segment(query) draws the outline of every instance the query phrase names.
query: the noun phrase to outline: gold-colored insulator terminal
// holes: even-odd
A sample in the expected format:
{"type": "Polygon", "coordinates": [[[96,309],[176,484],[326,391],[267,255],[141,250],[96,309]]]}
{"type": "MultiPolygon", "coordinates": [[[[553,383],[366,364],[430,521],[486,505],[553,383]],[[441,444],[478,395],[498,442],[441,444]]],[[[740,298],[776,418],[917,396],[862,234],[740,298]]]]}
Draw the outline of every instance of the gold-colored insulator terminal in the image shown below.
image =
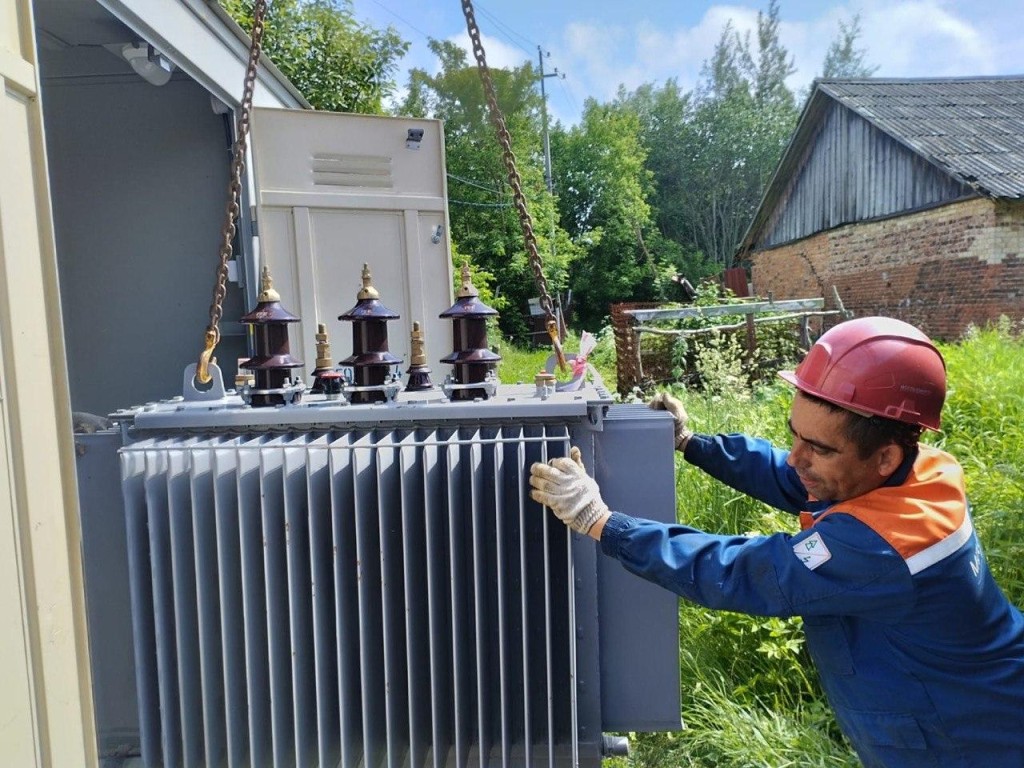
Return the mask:
{"type": "Polygon", "coordinates": [[[238,390],[245,385],[254,386],[255,382],[255,376],[251,371],[247,371],[242,367],[250,358],[237,358],[238,368],[235,378],[235,388],[238,390]]]}
{"type": "Polygon", "coordinates": [[[279,302],[281,297],[279,293],[273,288],[273,283],[268,266],[264,266],[262,271],[261,280],[261,292],[257,300],[258,303],[269,302],[279,302]]]}
{"type": "Polygon", "coordinates": [[[425,341],[425,337],[419,322],[414,320],[412,327],[411,336],[411,366],[426,366],[425,341]]]}
{"type": "Polygon", "coordinates": [[[372,276],[368,264],[364,263],[362,270],[362,288],[357,295],[357,300],[374,299],[379,299],[380,295],[378,291],[372,284],[372,276]]]}
{"type": "Polygon", "coordinates": [[[327,327],[324,323],[319,323],[317,332],[315,336],[317,356],[315,366],[316,370],[327,369],[331,368],[333,364],[332,362],[331,349],[327,333],[327,327]]]}
{"type": "Polygon", "coordinates": [[[475,297],[479,295],[478,291],[472,283],[470,269],[468,261],[464,261],[461,272],[461,279],[462,283],[457,298],[475,297]]]}
{"type": "Polygon", "coordinates": [[[545,385],[554,386],[556,379],[555,375],[542,370],[535,375],[535,385],[539,387],[545,385]]]}

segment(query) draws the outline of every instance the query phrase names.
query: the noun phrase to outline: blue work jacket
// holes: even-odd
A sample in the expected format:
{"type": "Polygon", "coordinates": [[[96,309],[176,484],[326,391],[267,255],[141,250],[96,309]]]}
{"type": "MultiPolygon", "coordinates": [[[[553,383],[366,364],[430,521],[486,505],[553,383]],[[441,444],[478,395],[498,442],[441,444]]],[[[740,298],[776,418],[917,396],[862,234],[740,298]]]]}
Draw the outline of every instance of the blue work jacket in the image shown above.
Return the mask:
{"type": "Polygon", "coordinates": [[[745,435],[694,436],[686,447],[685,458],[724,483],[781,510],[801,515],[804,531],[763,536],[714,535],[681,525],[668,525],[613,513],[602,532],[601,549],[634,573],[707,607],[768,616],[802,616],[809,651],[838,722],[866,767],[1017,768],[1024,766],[1024,618],[995,584],[970,521],[961,468],[950,455],[922,445],[882,487],[855,499],[837,502],[811,500],[787,460],[787,452],[745,435]]]}

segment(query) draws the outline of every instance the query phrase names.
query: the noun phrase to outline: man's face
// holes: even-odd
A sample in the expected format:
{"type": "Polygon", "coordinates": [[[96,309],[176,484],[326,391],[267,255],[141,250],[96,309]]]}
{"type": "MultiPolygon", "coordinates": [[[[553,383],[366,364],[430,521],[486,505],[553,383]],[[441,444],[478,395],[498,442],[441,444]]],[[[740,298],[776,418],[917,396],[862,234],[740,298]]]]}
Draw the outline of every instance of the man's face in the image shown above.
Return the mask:
{"type": "Polygon", "coordinates": [[[895,469],[889,457],[881,455],[895,446],[882,447],[867,459],[861,458],[855,445],[843,434],[848,414],[843,411],[834,411],[798,393],[794,397],[789,423],[792,439],[792,448],[786,462],[796,471],[809,494],[819,500],[842,501],[861,495],[879,486],[895,469]]]}

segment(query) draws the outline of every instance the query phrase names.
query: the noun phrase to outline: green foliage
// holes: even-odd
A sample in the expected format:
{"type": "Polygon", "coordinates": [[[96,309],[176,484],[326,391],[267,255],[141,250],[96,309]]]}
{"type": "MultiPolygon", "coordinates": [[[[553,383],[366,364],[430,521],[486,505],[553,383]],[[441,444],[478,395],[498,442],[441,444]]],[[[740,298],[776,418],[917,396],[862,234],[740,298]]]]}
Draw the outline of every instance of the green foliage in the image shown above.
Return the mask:
{"type": "MultiPolygon", "coordinates": [[[[756,345],[752,353],[748,351],[745,314],[709,316],[647,324],[662,326],[667,330],[694,331],[722,326],[741,326],[732,330],[709,330],[698,335],[678,335],[671,348],[673,379],[714,394],[731,393],[739,397],[748,397],[752,386],[773,378],[777,370],[788,364],[794,364],[800,356],[798,335],[794,327],[795,321],[780,321],[776,323],[759,323],[755,325],[756,345]]],[[[695,306],[741,305],[746,302],[734,297],[730,291],[721,291],[714,281],[706,281],[699,286],[695,306]]],[[[771,317],[771,313],[759,315],[760,319],[771,317]]]]}
{"type": "Polygon", "coordinates": [[[594,330],[602,324],[611,303],[627,298],[633,300],[662,300],[664,286],[676,269],[664,258],[659,239],[646,240],[644,232],[652,229],[651,209],[647,201],[652,189],[652,174],[645,166],[646,152],[640,139],[640,122],[634,111],[618,105],[603,105],[587,100],[581,124],[566,130],[557,127],[551,138],[554,173],[558,181],[558,204],[562,225],[586,255],[573,263],[571,274],[579,325],[594,330]]]}
{"type": "Polygon", "coordinates": [[[779,40],[779,6],[772,1],[766,14],[759,14],[756,44],[738,34],[729,21],[723,30],[711,59],[705,62],[701,83],[695,93],[683,94],[671,79],[660,89],[647,84],[630,93],[619,93],[619,102],[635,111],[641,119],[641,138],[648,151],[648,162],[656,187],[651,199],[661,234],[679,245],[677,268],[693,282],[734,265],[737,249],[798,118],[794,97],[785,80],[794,71],[791,58],[779,40]]]}
{"type": "MultiPolygon", "coordinates": [[[[316,109],[381,114],[383,100],[393,92],[398,62],[409,46],[391,26],[383,31],[357,22],[353,16],[351,0],[272,0],[266,9],[263,51],[316,109]]],[[[253,0],[220,0],[226,11],[248,32],[252,30],[253,0]]]]}
{"type": "MultiPolygon", "coordinates": [[[[400,113],[444,119],[451,237],[458,250],[472,258],[473,263],[493,276],[493,294],[506,302],[498,324],[506,337],[525,343],[529,331],[526,320],[528,299],[538,295],[518,212],[477,68],[469,64],[466,52],[451,41],[430,41],[431,49],[440,61],[440,71],[435,75],[420,69],[410,70],[408,95],[399,109],[400,113]]],[[[543,179],[540,98],[536,88],[536,71],[528,64],[511,70],[491,69],[491,74],[515,158],[549,292],[553,294],[567,287],[570,265],[582,252],[558,225],[554,202],[543,179]]]]}
{"type": "MultiPolygon", "coordinates": [[[[545,370],[553,353],[550,347],[526,348],[507,342],[499,342],[500,352],[502,359],[498,365],[498,376],[503,383],[532,383],[537,372],[545,370]]],[[[611,334],[599,334],[597,346],[588,359],[601,382],[614,381],[614,342],[606,338],[611,334]]],[[[579,337],[570,333],[563,342],[563,348],[566,354],[576,354],[579,349],[579,337]]],[[[553,371],[559,381],[569,380],[571,374],[561,371],[554,365],[553,371]]]]}
{"type": "Polygon", "coordinates": [[[995,577],[1012,601],[1024,606],[1024,572],[1021,543],[1024,539],[1024,388],[1024,339],[1021,327],[1004,318],[998,323],[984,329],[972,329],[961,344],[940,346],[946,361],[950,386],[943,412],[941,434],[926,433],[926,437],[958,458],[967,473],[967,491],[972,504],[974,521],[995,577]]]}
{"type": "Polygon", "coordinates": [[[464,266],[469,266],[470,279],[478,293],[480,301],[500,313],[507,307],[507,299],[502,296],[496,295],[494,291],[495,277],[492,273],[476,265],[470,257],[461,254],[456,244],[452,242],[453,282],[453,291],[457,295],[462,286],[462,271],[464,266]]]}
{"type": "Polygon", "coordinates": [[[831,43],[824,60],[822,76],[826,78],[863,78],[872,76],[877,70],[878,66],[867,66],[866,61],[866,51],[856,46],[861,34],[860,14],[856,13],[848,25],[844,20],[839,19],[839,32],[837,38],[831,43]]]}

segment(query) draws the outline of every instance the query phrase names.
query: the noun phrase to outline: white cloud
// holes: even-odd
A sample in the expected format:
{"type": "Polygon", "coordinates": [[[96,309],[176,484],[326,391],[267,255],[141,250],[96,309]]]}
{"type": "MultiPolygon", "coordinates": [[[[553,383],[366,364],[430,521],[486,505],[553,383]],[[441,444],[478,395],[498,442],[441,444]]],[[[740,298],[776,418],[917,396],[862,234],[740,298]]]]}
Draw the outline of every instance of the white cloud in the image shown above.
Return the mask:
{"type": "Polygon", "coordinates": [[[731,5],[717,5],[709,8],[694,27],[664,28],[642,19],[629,28],[578,22],[568,24],[563,33],[562,57],[567,62],[565,67],[583,84],[586,91],[600,100],[613,98],[620,84],[632,89],[649,82],[661,83],[670,78],[676,78],[685,91],[696,85],[704,62],[710,58],[726,24],[731,20],[733,28],[741,35],[756,32],[757,10],[731,5]]]}
{"type": "Polygon", "coordinates": [[[884,6],[875,2],[862,16],[863,42],[872,60],[880,66],[878,75],[895,76],[923,76],[978,75],[994,71],[993,42],[987,40],[979,29],[942,6],[946,4],[934,1],[922,2],[902,2],[884,6]]]}
{"type": "MultiPolygon", "coordinates": [[[[1024,25],[1019,25],[1019,0],[840,0],[836,2],[803,3],[800,11],[793,13],[782,0],[780,39],[792,56],[796,71],[789,81],[792,90],[803,93],[820,72],[827,49],[839,32],[839,20],[849,23],[859,11],[862,34],[858,41],[868,66],[877,66],[876,77],[920,77],[1024,72],[1024,25]]],[[[550,66],[566,74],[566,80],[548,80],[549,108],[553,117],[566,124],[576,122],[585,97],[591,96],[603,102],[614,98],[620,85],[632,90],[645,83],[661,84],[674,77],[684,91],[697,87],[703,63],[710,58],[727,22],[742,36],[748,34],[756,46],[757,9],[767,4],[734,0],[705,7],[700,17],[688,25],[680,19],[685,10],[677,12],[678,20],[649,15],[641,2],[628,11],[616,11],[628,21],[616,23],[599,2],[593,7],[580,5],[570,21],[559,29],[549,28],[543,36],[551,50],[550,66]]],[[[482,38],[490,67],[519,67],[526,61],[536,64],[536,53],[486,34],[482,38]]],[[[474,61],[465,30],[448,38],[466,50],[470,64],[474,61]]],[[[403,63],[437,72],[437,62],[432,57],[403,63]]]]}
{"type": "MultiPolygon", "coordinates": [[[[790,22],[782,12],[779,37],[793,58],[796,71],[788,83],[795,90],[806,89],[821,70],[828,48],[839,32],[839,20],[849,23],[860,12],[861,35],[858,44],[865,52],[865,64],[878,67],[876,76],[909,77],[989,74],[1000,70],[996,37],[959,14],[949,0],[861,0],[822,8],[817,15],[790,22]]],[[[749,34],[756,46],[757,9],[722,3],[709,7],[694,26],[665,27],[641,19],[630,28],[575,22],[565,26],[561,58],[565,60],[565,69],[581,84],[581,90],[601,100],[613,98],[620,83],[631,89],[648,82],[661,83],[674,76],[685,91],[698,84],[703,63],[709,59],[728,22],[742,36],[749,34]]]]}

